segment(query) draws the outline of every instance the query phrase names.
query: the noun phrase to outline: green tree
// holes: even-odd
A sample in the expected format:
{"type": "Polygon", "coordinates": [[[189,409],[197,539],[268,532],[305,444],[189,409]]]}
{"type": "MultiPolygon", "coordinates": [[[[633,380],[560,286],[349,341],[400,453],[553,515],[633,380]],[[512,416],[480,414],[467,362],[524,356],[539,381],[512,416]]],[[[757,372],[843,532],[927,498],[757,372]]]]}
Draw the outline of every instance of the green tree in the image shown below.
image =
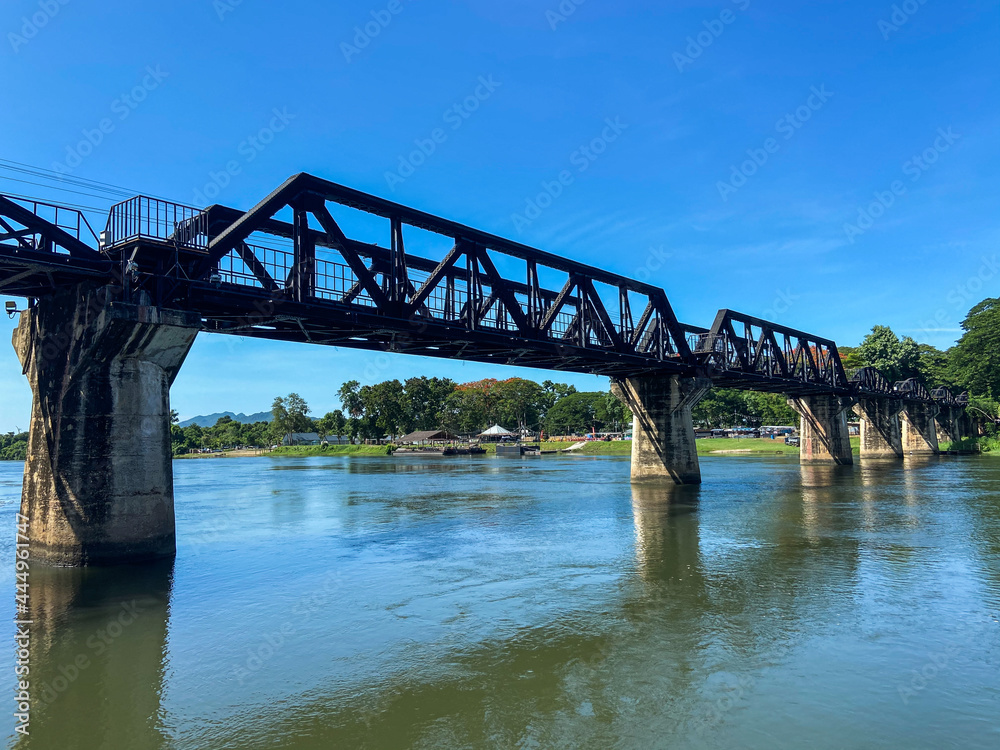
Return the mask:
{"type": "Polygon", "coordinates": [[[1000,298],[991,298],[982,301],[972,308],[961,325],[964,331],[961,338],[953,349],[951,360],[954,373],[958,382],[972,394],[980,396],[986,396],[994,400],[1000,400],[1000,298]]]}
{"type": "Polygon", "coordinates": [[[272,431],[277,436],[289,436],[293,433],[310,431],[314,425],[308,416],[309,408],[305,400],[301,398],[298,394],[294,392],[285,397],[276,397],[272,405],[272,431]]]}
{"type": "Polygon", "coordinates": [[[347,421],[342,410],[338,409],[325,415],[317,422],[317,429],[319,434],[324,437],[331,435],[339,436],[344,434],[347,423],[347,421]]]}
{"type": "Polygon", "coordinates": [[[896,382],[920,375],[920,354],[918,345],[910,336],[899,339],[889,327],[876,325],[858,348],[858,352],[866,366],[876,367],[890,382],[896,382]]]}
{"type": "Polygon", "coordinates": [[[950,352],[944,352],[930,345],[921,343],[918,347],[919,353],[919,376],[930,389],[942,385],[953,389],[958,385],[953,375],[950,352]]]}
{"type": "Polygon", "coordinates": [[[546,418],[546,432],[555,435],[587,432],[599,426],[597,415],[598,406],[604,398],[605,394],[598,392],[575,392],[562,397],[548,411],[546,418]]]}
{"type": "Polygon", "coordinates": [[[496,399],[497,421],[502,423],[508,428],[515,428],[519,431],[538,426],[546,395],[542,387],[535,382],[520,378],[512,378],[496,384],[493,389],[496,399]]]}
{"type": "Polygon", "coordinates": [[[613,431],[624,431],[632,420],[632,412],[616,397],[611,392],[603,394],[602,398],[595,407],[595,419],[605,427],[613,431]]]}
{"type": "Polygon", "coordinates": [[[843,346],[838,348],[842,364],[845,370],[853,370],[863,368],[865,364],[858,347],[851,347],[843,346]]]}
{"type": "Polygon", "coordinates": [[[406,380],[403,386],[404,394],[403,404],[404,414],[402,429],[405,432],[436,429],[440,427],[446,399],[455,389],[455,382],[446,378],[415,377],[406,380]]]}

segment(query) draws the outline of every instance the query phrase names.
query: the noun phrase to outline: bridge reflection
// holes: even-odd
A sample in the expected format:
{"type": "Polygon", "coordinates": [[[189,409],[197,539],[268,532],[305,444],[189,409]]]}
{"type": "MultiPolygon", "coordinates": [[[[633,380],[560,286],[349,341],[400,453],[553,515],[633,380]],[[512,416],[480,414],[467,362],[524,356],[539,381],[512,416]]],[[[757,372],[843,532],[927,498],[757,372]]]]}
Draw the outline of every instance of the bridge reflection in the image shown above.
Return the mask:
{"type": "Polygon", "coordinates": [[[16,748],[75,750],[162,747],[166,739],[161,726],[161,704],[166,668],[167,640],[173,561],[146,565],[110,568],[57,568],[34,565],[30,574],[31,663],[30,667],[31,719],[29,736],[17,744],[16,748]]]}

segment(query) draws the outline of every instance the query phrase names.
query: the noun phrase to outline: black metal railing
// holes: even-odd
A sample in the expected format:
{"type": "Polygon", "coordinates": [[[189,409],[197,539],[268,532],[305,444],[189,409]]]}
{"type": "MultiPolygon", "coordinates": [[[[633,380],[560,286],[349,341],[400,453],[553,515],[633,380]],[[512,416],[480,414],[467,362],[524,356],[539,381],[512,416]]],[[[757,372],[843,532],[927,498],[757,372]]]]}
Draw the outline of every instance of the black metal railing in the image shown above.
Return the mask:
{"type": "Polygon", "coordinates": [[[137,196],[112,207],[103,237],[103,250],[136,240],[156,240],[191,249],[206,250],[208,245],[208,218],[206,213],[200,209],[144,196],[137,196]]]}

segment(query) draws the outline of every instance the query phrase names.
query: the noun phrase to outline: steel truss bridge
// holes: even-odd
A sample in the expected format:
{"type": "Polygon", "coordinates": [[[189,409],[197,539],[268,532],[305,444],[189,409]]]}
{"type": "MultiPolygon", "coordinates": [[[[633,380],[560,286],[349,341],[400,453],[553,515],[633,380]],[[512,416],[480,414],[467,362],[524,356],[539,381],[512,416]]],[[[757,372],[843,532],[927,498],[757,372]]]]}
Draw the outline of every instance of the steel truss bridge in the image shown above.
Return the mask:
{"type": "Polygon", "coordinates": [[[79,285],[112,288],[120,301],[196,313],[207,332],[598,374],[617,378],[653,374],[710,377],[717,386],[803,395],[888,398],[962,406],[969,400],[940,387],[931,391],[914,379],[892,384],[871,367],[848,375],[834,341],[723,308],[708,329],[679,323],[663,289],[571,260],[303,173],[292,177],[247,212],[219,205],[199,209],[140,195],[112,207],[103,231],[95,231],[80,212],[51,204],[0,196],[0,294],[36,300],[79,285]]]}

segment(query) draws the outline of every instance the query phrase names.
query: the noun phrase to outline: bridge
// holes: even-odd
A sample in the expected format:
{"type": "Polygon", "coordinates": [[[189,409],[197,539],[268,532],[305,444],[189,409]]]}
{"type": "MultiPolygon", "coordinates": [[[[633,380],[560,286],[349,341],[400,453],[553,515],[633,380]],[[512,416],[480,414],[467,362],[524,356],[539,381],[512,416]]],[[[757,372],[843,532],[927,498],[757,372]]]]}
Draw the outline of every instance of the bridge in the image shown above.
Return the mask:
{"type": "Polygon", "coordinates": [[[246,212],[225,206],[191,207],[141,195],[114,206],[99,232],[77,211],[49,203],[0,196],[0,294],[28,299],[12,341],[34,394],[21,512],[30,519],[32,557],[71,565],[170,556],[175,545],[168,391],[199,331],[596,374],[612,377],[614,391],[634,413],[631,479],[700,483],[691,411],[712,386],[784,393],[801,417],[801,460],[845,465],[853,462],[846,417],[849,408],[861,417],[862,458],[937,454],[939,441],[971,435],[976,428],[965,408],[969,397],[910,380],[892,384],[873,368],[847,373],[834,341],[723,308],[708,329],[678,322],[664,290],[306,174],[298,173],[246,212]]]}

